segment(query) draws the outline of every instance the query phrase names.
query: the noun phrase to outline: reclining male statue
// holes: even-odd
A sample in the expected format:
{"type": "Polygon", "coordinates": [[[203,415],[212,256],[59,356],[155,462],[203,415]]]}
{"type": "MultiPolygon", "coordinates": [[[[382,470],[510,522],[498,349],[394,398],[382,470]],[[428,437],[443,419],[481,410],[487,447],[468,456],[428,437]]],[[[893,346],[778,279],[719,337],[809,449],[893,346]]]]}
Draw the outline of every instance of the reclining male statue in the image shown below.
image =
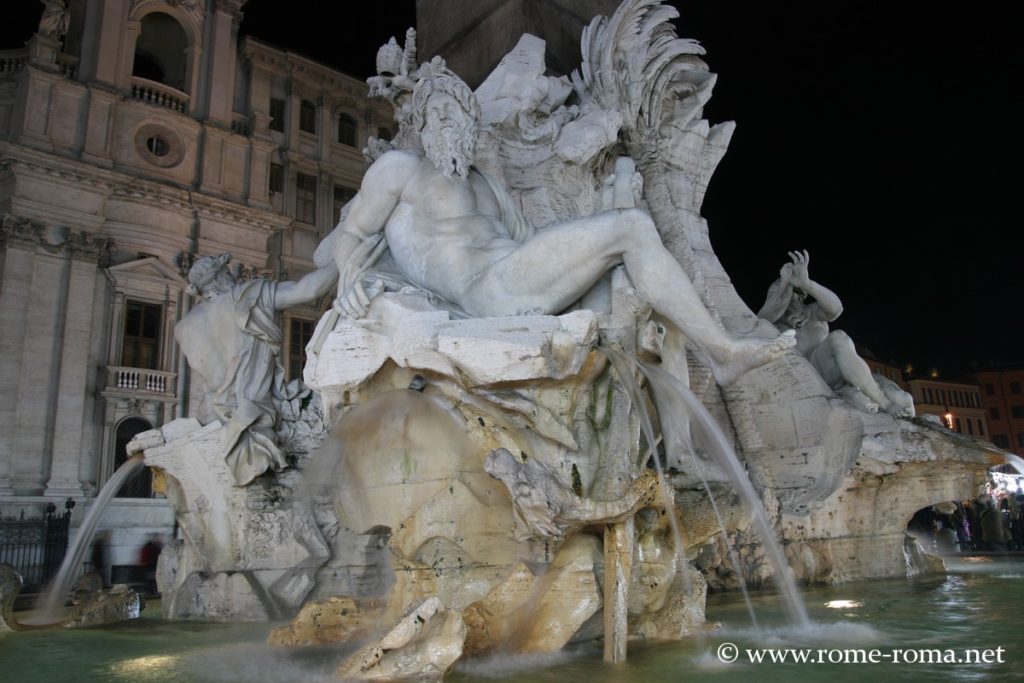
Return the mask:
{"type": "Polygon", "coordinates": [[[765,302],[757,315],[782,328],[796,330],[797,350],[808,359],[831,389],[861,410],[871,413],[881,410],[897,417],[913,417],[915,413],[912,397],[889,380],[876,380],[866,362],[858,356],[852,339],[842,331],[830,331],[828,323],[838,318],[844,308],[835,293],[809,278],[809,253],[804,252],[790,252],[791,263],[783,264],[779,278],[770,286],[765,302]]]}
{"type": "Polygon", "coordinates": [[[770,339],[735,339],[713,320],[681,266],[664,247],[652,219],[637,208],[611,209],[535,231],[513,204],[508,194],[487,176],[472,167],[479,129],[479,107],[471,90],[453,73],[441,70],[420,80],[413,94],[414,123],[426,154],[392,150],[377,160],[367,172],[345,218],[335,230],[334,256],[342,276],[335,306],[342,315],[359,318],[365,315],[370,299],[361,283],[345,276],[383,231],[395,263],[410,281],[479,317],[559,313],[587,292],[608,271],[621,263],[640,296],[710,355],[717,382],[725,386],[749,370],[777,358],[794,345],[792,332],[770,339]]]}

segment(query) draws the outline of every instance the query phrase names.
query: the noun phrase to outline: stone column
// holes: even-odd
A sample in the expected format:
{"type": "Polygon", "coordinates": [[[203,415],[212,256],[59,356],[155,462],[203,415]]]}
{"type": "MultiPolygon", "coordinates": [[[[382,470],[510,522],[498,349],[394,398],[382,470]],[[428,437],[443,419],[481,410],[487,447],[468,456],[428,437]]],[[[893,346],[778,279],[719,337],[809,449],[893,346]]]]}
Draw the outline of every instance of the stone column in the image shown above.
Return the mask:
{"type": "Polygon", "coordinates": [[[68,278],[68,289],[64,314],[63,334],[54,426],[53,447],[49,479],[44,495],[63,498],[84,495],[79,479],[80,463],[90,445],[85,436],[86,402],[96,400],[87,393],[92,365],[90,361],[90,344],[84,342],[92,339],[96,331],[96,320],[98,312],[94,310],[98,260],[104,259],[109,247],[109,240],[93,238],[85,233],[71,235],[66,245],[71,257],[68,278]]]}
{"type": "Polygon", "coordinates": [[[17,403],[13,425],[13,440],[14,488],[20,495],[39,495],[49,476],[50,458],[52,454],[54,420],[61,360],[64,305],[68,291],[68,262],[59,245],[54,245],[40,235],[40,240],[33,256],[31,273],[27,279],[31,300],[25,319],[24,338],[16,385],[17,403]]]}
{"type": "MultiPolygon", "coordinates": [[[[117,85],[117,75],[121,62],[119,57],[124,49],[123,42],[127,38],[126,23],[129,4],[123,0],[96,0],[85,4],[85,23],[89,30],[83,31],[83,36],[79,71],[81,79],[85,82],[96,80],[112,85],[117,85]]],[[[137,21],[131,41],[132,51],[128,56],[133,59],[135,37],[138,33],[137,21]]],[[[130,78],[132,63],[128,62],[128,74],[130,78]]]]}
{"type": "Polygon", "coordinates": [[[131,87],[134,64],[134,54],[139,36],[141,32],[141,21],[130,19],[125,22],[125,26],[121,40],[121,51],[119,55],[119,65],[113,75],[111,82],[121,89],[127,89],[131,87]]]}
{"type": "Polygon", "coordinates": [[[332,230],[338,217],[332,217],[333,211],[333,180],[331,174],[327,171],[321,171],[318,175],[317,240],[318,242],[327,234],[332,230]]]}
{"type": "Polygon", "coordinates": [[[0,236],[4,249],[2,276],[0,280],[0,319],[3,323],[0,327],[0,425],[5,425],[0,430],[0,495],[15,493],[12,487],[13,468],[17,457],[11,426],[15,424],[17,411],[20,370],[26,336],[25,328],[31,290],[24,284],[31,281],[34,256],[34,244],[26,238],[32,229],[31,224],[21,223],[5,218],[0,228],[0,236]]]}
{"type": "Polygon", "coordinates": [[[205,109],[209,119],[231,126],[232,118],[236,55],[237,27],[241,17],[240,8],[245,0],[214,0],[214,12],[209,16],[213,24],[210,28],[210,46],[208,67],[209,81],[204,89],[204,96],[209,98],[208,105],[205,109]]]}
{"type": "Polygon", "coordinates": [[[318,114],[319,114],[318,147],[319,152],[318,158],[325,161],[331,159],[331,144],[336,135],[336,130],[334,124],[334,118],[335,116],[334,107],[330,106],[326,98],[322,94],[319,99],[318,114]]]}

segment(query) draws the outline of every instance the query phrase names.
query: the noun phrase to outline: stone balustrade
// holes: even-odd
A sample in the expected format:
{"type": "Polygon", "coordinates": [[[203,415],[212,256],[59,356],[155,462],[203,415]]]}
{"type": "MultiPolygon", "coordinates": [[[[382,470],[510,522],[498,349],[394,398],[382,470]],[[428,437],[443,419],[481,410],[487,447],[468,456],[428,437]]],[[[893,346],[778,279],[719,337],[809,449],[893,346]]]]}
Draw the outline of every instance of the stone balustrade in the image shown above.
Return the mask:
{"type": "Polygon", "coordinates": [[[28,50],[24,49],[0,51],[0,75],[9,75],[21,70],[28,60],[28,50]]]}
{"type": "Polygon", "coordinates": [[[190,99],[188,94],[161,83],[138,77],[132,77],[131,98],[170,109],[182,113],[187,113],[190,99]]]}
{"type": "Polygon", "coordinates": [[[108,392],[123,392],[155,394],[167,396],[173,396],[175,392],[175,373],[146,369],[117,366],[108,366],[106,388],[108,392]]]}

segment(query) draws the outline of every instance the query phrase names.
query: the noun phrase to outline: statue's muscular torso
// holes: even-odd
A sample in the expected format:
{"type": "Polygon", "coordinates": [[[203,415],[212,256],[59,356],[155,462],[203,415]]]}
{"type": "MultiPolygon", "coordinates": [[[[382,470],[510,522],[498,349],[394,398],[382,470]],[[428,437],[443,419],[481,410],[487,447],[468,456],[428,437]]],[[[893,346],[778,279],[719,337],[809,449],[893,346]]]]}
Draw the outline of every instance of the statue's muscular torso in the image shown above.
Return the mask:
{"type": "Polygon", "coordinates": [[[501,222],[499,204],[487,181],[477,171],[472,171],[467,179],[447,178],[422,156],[417,164],[412,163],[409,153],[403,153],[403,159],[392,159],[408,178],[400,194],[397,204],[386,219],[385,232],[390,250],[396,263],[411,280],[457,304],[476,277],[490,265],[517,248],[520,244],[510,238],[508,229],[501,222]]]}

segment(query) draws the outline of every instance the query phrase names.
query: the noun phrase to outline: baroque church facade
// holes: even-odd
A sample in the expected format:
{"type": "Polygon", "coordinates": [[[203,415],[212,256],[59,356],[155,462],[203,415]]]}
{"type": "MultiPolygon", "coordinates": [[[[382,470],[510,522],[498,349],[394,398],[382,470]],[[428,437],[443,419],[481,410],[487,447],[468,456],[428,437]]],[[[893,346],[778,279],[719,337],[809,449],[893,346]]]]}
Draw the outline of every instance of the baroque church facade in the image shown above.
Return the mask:
{"type": "MultiPolygon", "coordinates": [[[[394,121],[388,104],[369,100],[365,83],[305,57],[238,35],[242,0],[53,0],[46,3],[39,29],[25,47],[0,51],[0,426],[0,515],[37,514],[49,503],[79,502],[74,521],[126,457],[125,444],[137,433],[194,413],[200,390],[174,340],[173,327],[193,306],[184,275],[197,256],[229,252],[238,278],[296,279],[311,270],[314,247],[334,226],[341,206],[356,193],[365,165],[361,150],[370,136],[387,138],[394,121]]],[[[148,532],[170,533],[173,517],[146,474],[123,490],[100,527],[114,528],[113,563],[126,562],[148,532]]],[[[304,348],[320,309],[292,309],[282,316],[283,358],[288,378],[301,377],[304,348]]]]}

